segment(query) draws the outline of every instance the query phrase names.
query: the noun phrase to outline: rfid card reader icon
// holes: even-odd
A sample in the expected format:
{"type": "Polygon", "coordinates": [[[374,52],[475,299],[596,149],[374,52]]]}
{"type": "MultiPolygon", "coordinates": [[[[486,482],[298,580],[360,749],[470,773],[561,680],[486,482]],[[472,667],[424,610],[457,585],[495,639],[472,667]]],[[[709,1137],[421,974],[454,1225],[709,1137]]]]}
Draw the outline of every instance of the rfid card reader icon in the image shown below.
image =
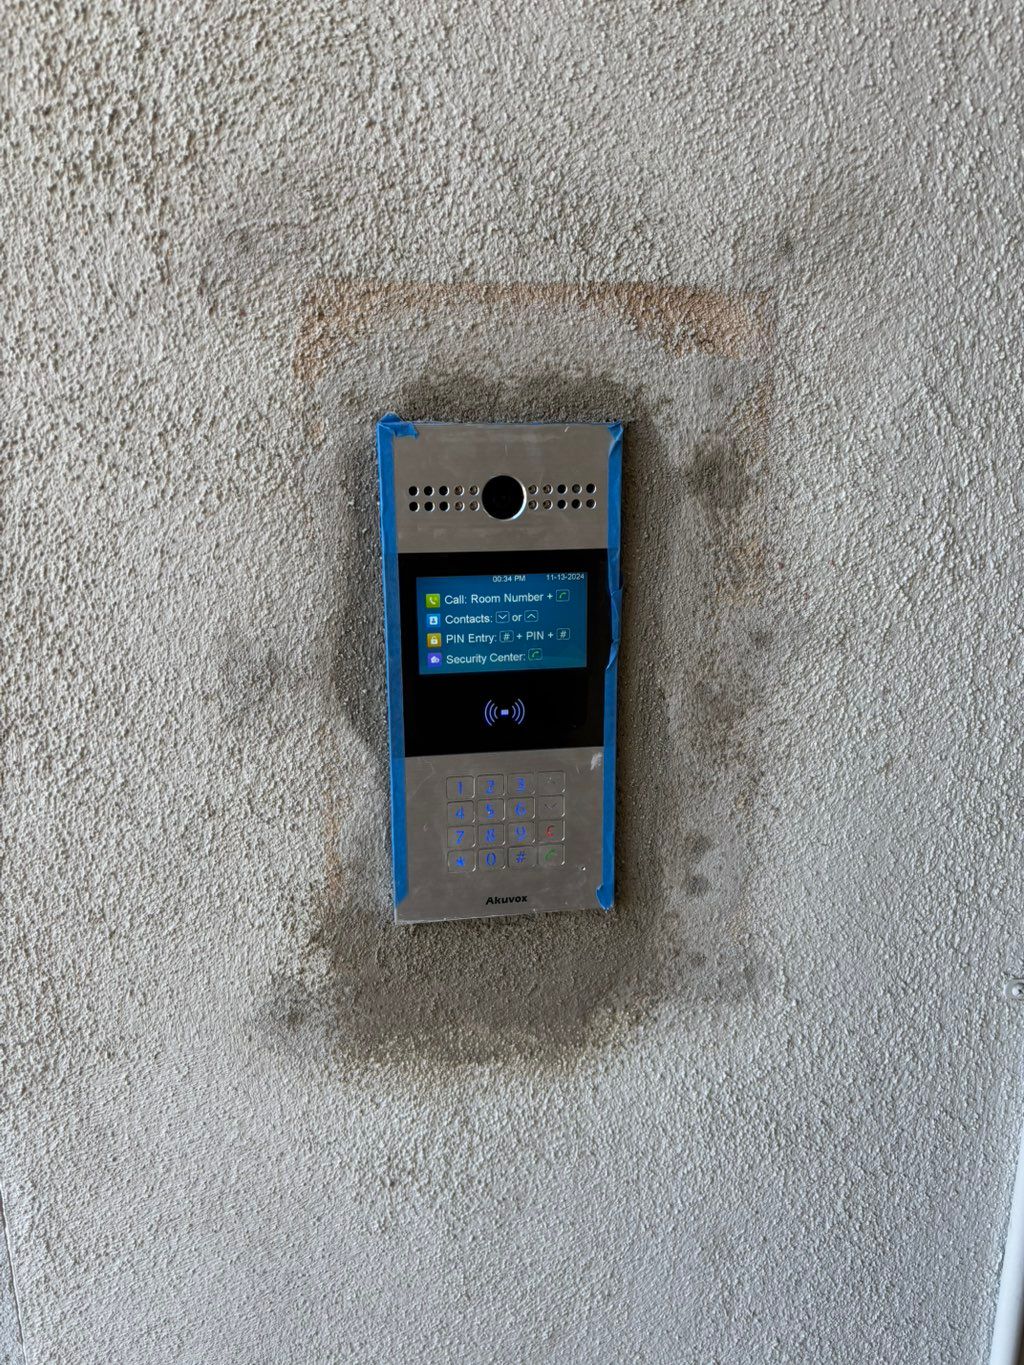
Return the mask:
{"type": "Polygon", "coordinates": [[[518,725],[522,725],[525,719],[525,706],[521,699],[515,699],[511,704],[499,706],[492,700],[488,700],[484,705],[483,712],[485,723],[491,728],[501,720],[510,720],[518,725]]]}

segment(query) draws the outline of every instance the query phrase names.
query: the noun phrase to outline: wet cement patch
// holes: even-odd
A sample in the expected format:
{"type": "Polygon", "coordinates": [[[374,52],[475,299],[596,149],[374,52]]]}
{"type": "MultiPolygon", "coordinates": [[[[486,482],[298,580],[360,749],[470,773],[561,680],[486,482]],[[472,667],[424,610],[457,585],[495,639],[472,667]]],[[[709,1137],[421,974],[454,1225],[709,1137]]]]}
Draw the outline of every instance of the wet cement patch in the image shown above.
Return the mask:
{"type": "MultiPolygon", "coordinates": [[[[467,300],[459,287],[420,286],[411,301],[389,287],[358,287],[343,308],[337,301],[350,287],[330,281],[310,293],[297,344],[296,374],[306,389],[311,458],[330,458],[348,501],[338,526],[342,580],[331,624],[330,701],[362,748],[361,772],[337,758],[338,777],[325,792],[324,879],[289,909],[293,953],[273,980],[260,1015],[280,1041],[328,1049],[344,1067],[386,1058],[464,1064],[530,1056],[557,1064],[620,1043],[663,1006],[739,1002],[756,989],[758,951],[743,894],[750,875],[733,871],[765,775],[751,721],[768,680],[772,654],[769,447],[771,349],[763,299],[748,307],[746,331],[738,325],[736,301],[720,301],[721,336],[705,331],[697,359],[678,322],[679,302],[710,291],[668,291],[667,302],[638,315],[656,318],[655,340],[675,364],[684,353],[691,363],[652,383],[636,359],[627,378],[610,370],[571,375],[543,366],[477,367],[480,333],[523,306],[515,290],[467,300]],[[365,590],[378,576],[375,470],[368,443],[381,394],[359,387],[354,355],[396,324],[396,310],[415,329],[423,309],[446,306],[465,317],[465,357],[446,318],[447,367],[429,354],[418,372],[393,375],[386,405],[410,420],[625,421],[623,567],[626,586],[620,691],[616,910],[396,928],[389,920],[389,883],[378,831],[387,827],[384,664],[377,593],[365,590]],[[360,845],[368,825],[378,832],[372,848],[360,845]],[[363,824],[353,813],[375,792],[363,824]]],[[[567,287],[548,300],[555,313],[599,306],[567,287]]],[[[550,353],[552,337],[539,335],[536,359],[550,353]]],[[[638,316],[623,314],[621,299],[614,306],[631,331],[638,316]]]]}

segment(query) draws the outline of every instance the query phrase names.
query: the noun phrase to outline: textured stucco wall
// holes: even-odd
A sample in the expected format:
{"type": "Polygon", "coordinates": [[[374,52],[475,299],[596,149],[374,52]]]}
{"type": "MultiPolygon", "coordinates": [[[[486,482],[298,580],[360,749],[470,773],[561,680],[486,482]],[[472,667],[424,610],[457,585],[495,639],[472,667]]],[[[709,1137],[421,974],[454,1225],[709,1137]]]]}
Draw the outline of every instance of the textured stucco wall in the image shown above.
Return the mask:
{"type": "MultiPolygon", "coordinates": [[[[842,5],[446,0],[309,7],[268,0],[258,6],[7,6],[1,18],[14,120],[4,183],[5,825],[0,1186],[28,1363],[303,1362],[978,1362],[986,1349],[1021,1109],[1021,1014],[1001,997],[1003,972],[1020,970],[1019,748],[1021,15],[1011,1],[842,5]],[[388,925],[385,766],[372,423],[388,407],[411,416],[628,420],[619,908],[614,914],[395,930],[388,925]]],[[[0,1254],[0,1354],[21,1361],[11,1278],[0,1254]]]]}

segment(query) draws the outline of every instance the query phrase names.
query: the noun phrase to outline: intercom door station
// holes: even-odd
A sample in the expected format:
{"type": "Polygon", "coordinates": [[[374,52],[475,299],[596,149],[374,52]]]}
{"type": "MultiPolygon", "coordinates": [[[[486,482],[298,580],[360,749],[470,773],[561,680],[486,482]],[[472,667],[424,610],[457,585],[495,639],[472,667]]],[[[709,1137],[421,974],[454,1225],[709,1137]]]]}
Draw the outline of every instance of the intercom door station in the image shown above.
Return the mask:
{"type": "Polygon", "coordinates": [[[619,559],[622,429],[619,425],[407,423],[389,415],[377,425],[390,740],[392,845],[396,921],[410,923],[596,907],[607,909],[613,904],[616,674],[621,592],[619,559]]]}

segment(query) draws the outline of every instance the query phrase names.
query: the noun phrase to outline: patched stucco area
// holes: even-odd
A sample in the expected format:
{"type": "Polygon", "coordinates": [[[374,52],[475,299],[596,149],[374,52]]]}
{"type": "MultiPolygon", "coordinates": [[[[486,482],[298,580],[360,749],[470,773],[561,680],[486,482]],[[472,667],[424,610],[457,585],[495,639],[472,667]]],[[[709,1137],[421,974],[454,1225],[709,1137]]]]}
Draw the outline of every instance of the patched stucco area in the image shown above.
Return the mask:
{"type": "Polygon", "coordinates": [[[1020,17],[1009,3],[869,6],[460,3],[320,8],[270,2],[254,10],[52,11],[17,2],[4,15],[10,100],[3,308],[3,916],[0,1359],[20,1365],[305,1365],[309,1362],[579,1362],[958,1365],[985,1360],[1021,1121],[1021,1013],[1002,988],[1024,965],[1019,835],[1021,158],[1020,17]],[[617,904],[614,912],[396,928],[390,923],[384,684],[373,424],[387,410],[418,420],[618,420],[626,423],[617,904]]]}
{"type": "Polygon", "coordinates": [[[780,518],[772,504],[768,451],[771,414],[771,301],[767,295],[653,286],[544,287],[394,286],[330,280],[314,284],[303,299],[294,352],[308,446],[303,488],[310,518],[325,539],[340,534],[339,557],[345,566],[325,607],[330,627],[323,654],[330,690],[347,724],[327,735],[323,885],[299,910],[295,944],[282,966],[266,1020],[306,1039],[325,1030],[324,1044],[353,1065],[366,1055],[429,1056],[438,1064],[527,1053],[550,1061],[613,1042],[669,998],[740,998],[755,987],[759,952],[745,891],[761,766],[757,745],[741,724],[765,690],[780,606],[771,599],[782,565],[770,549],[780,518]],[[403,415],[442,420],[624,420],[628,424],[623,569],[630,622],[623,649],[622,801],[618,911],[493,924],[453,923],[398,934],[380,915],[389,893],[387,863],[369,854],[387,823],[380,598],[366,587],[378,577],[375,464],[367,460],[366,419],[375,392],[388,392],[403,415]],[[351,731],[369,763],[349,774],[340,742],[351,731]],[[679,813],[669,846],[659,837],[664,803],[679,813]],[[338,518],[338,489],[347,489],[357,516],[338,518]],[[386,349],[395,334],[412,338],[395,358],[386,349]],[[667,513],[664,532],[651,539],[656,507],[667,513]],[[671,678],[686,675],[686,687],[673,699],[671,678]]]}

